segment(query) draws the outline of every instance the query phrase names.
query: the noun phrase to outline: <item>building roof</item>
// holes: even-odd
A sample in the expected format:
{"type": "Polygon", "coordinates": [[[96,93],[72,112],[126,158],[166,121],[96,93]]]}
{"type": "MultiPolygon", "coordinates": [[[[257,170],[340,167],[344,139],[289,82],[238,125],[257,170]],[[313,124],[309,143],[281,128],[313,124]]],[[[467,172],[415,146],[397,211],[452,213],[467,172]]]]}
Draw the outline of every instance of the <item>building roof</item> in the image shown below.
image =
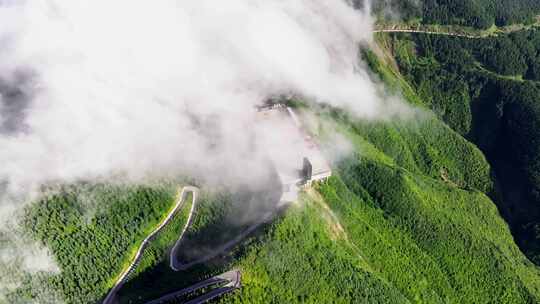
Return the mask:
{"type": "Polygon", "coordinates": [[[311,163],[313,168],[313,179],[318,179],[327,177],[331,175],[331,169],[315,140],[304,131],[293,109],[281,106],[275,106],[273,107],[260,109],[257,115],[257,124],[263,135],[264,140],[268,140],[271,144],[267,146],[278,147],[268,152],[269,157],[272,161],[283,184],[288,185],[299,183],[303,181],[302,172],[304,157],[307,157],[311,163]]]}

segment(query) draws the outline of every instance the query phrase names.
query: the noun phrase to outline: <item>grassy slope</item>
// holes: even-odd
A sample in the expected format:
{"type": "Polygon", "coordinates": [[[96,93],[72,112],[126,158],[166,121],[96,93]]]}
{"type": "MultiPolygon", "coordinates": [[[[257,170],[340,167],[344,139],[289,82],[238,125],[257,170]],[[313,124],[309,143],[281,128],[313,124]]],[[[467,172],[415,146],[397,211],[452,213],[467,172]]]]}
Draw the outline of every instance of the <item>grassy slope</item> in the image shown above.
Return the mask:
{"type": "MultiPolygon", "coordinates": [[[[305,198],[306,207],[289,212],[284,219],[276,223],[263,241],[238,263],[244,270],[244,286],[241,292],[223,299],[227,303],[334,302],[399,302],[403,301],[437,303],[484,303],[492,301],[508,303],[534,303],[540,300],[540,271],[526,259],[514,243],[506,224],[500,217],[495,206],[486,195],[492,188],[488,164],[482,154],[472,145],[437,119],[430,116],[422,123],[408,124],[401,123],[369,124],[354,122],[336,113],[322,114],[321,120],[330,119],[339,123],[336,129],[350,138],[359,153],[341,162],[336,169],[336,174],[328,184],[320,185],[318,190],[344,229],[346,240],[332,240],[332,226],[321,219],[321,213],[315,212],[315,199],[305,198]]],[[[372,58],[370,65],[391,87],[401,86],[409,100],[418,103],[418,98],[396,73],[372,58]]]]}

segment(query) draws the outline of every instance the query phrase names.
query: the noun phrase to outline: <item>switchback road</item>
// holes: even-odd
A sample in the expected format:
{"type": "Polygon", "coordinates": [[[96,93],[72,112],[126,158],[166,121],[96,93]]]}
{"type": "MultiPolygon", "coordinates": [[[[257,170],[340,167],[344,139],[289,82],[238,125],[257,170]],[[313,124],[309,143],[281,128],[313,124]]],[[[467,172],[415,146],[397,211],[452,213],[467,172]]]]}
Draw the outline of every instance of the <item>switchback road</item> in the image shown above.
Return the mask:
{"type": "MultiPolygon", "coordinates": [[[[102,303],[105,304],[112,304],[115,298],[117,291],[122,287],[130,273],[134,270],[141,258],[144,250],[148,244],[172,219],[177,212],[183,205],[188,192],[192,192],[193,195],[192,200],[192,207],[188,218],[191,219],[196,201],[197,200],[198,188],[190,186],[187,186],[182,188],[174,207],[163,221],[143,240],[129,266],[122,272],[102,303]]],[[[189,225],[185,225],[184,232],[187,227],[189,225]]]]}
{"type": "Polygon", "coordinates": [[[155,300],[145,303],[148,304],[158,304],[173,300],[193,292],[213,285],[227,283],[223,286],[215,289],[190,301],[187,303],[196,304],[204,303],[212,299],[222,295],[240,287],[241,281],[241,274],[239,270],[231,270],[198,283],[186,288],[170,293],[155,300]]]}
{"type": "MultiPolygon", "coordinates": [[[[143,240],[130,264],[121,274],[103,302],[103,304],[114,304],[116,293],[124,284],[128,276],[137,266],[147,245],[173,218],[176,213],[184,206],[188,191],[192,193],[192,203],[186,223],[180,234],[178,239],[171,251],[171,268],[175,271],[185,270],[195,264],[203,262],[215,256],[229,248],[255,229],[258,225],[250,228],[232,241],[228,243],[209,256],[203,258],[193,263],[186,265],[177,264],[176,258],[181,242],[186,231],[192,223],[194,212],[196,207],[199,189],[192,186],[187,186],[182,188],[174,207],[163,221],[143,240]]],[[[241,283],[241,274],[239,270],[232,270],[225,273],[195,284],[191,286],[169,294],[147,303],[150,304],[162,303],[211,285],[227,283],[223,286],[215,289],[199,297],[189,301],[190,304],[200,304],[205,303],[215,298],[239,288],[241,283]]]]}
{"type": "Polygon", "coordinates": [[[212,253],[202,257],[194,261],[185,264],[179,263],[177,256],[177,252],[182,240],[182,236],[188,226],[186,225],[182,234],[176,243],[175,247],[171,250],[170,257],[170,267],[175,271],[179,271],[186,270],[197,264],[200,264],[212,259],[222,253],[225,252],[237,244],[263,224],[271,220],[275,214],[274,212],[269,212],[265,214],[262,220],[252,225],[234,238],[228,242],[218,248],[212,253]]]}

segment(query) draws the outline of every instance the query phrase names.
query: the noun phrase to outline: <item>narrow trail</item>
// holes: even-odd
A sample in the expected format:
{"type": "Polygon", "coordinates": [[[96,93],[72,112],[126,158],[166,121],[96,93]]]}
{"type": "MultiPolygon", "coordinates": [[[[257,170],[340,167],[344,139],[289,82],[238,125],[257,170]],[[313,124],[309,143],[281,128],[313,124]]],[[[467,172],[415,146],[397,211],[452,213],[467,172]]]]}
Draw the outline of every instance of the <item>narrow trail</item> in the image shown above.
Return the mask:
{"type": "Polygon", "coordinates": [[[480,39],[485,38],[488,36],[477,35],[473,35],[451,32],[441,32],[424,30],[404,29],[381,29],[377,30],[374,30],[373,33],[417,33],[433,35],[441,35],[459,37],[467,38],[472,39],[480,39]]]}
{"type": "Polygon", "coordinates": [[[523,25],[492,28],[485,30],[480,30],[464,28],[456,27],[447,27],[443,30],[432,28],[428,25],[424,26],[420,25],[412,26],[407,26],[402,24],[386,25],[378,25],[373,31],[373,33],[417,33],[435,35],[442,35],[467,38],[472,39],[479,39],[495,37],[520,31],[540,28],[540,16],[538,16],[536,23],[529,25],[523,25]],[[467,32],[472,30],[474,33],[467,32]]]}
{"type": "MultiPolygon", "coordinates": [[[[143,240],[130,264],[120,275],[117,280],[115,284],[111,289],[102,303],[105,304],[110,304],[114,303],[116,293],[125,283],[126,279],[129,275],[135,268],[138,264],[142,256],[143,251],[152,239],[169,223],[177,212],[184,204],[187,192],[192,192],[193,194],[192,209],[191,207],[189,218],[191,218],[193,213],[196,200],[197,200],[198,188],[190,186],[185,186],[181,191],[179,195],[176,203],[173,209],[169,213],[165,219],[143,240]]],[[[185,230],[187,226],[183,229],[185,230]]]]}

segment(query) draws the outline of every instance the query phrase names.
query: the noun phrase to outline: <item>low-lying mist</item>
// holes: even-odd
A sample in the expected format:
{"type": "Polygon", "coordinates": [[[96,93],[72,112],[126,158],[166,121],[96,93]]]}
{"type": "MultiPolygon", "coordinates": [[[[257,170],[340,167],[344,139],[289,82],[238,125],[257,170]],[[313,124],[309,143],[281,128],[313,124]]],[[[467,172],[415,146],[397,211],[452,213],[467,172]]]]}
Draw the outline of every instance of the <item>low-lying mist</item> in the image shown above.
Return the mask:
{"type": "MultiPolygon", "coordinates": [[[[8,227],[6,221],[45,183],[65,183],[118,176],[137,181],[153,176],[161,177],[181,175],[195,176],[208,182],[256,183],[262,175],[259,160],[272,151],[289,149],[285,146],[254,145],[249,131],[253,129],[255,107],[275,95],[294,95],[315,103],[327,103],[349,110],[359,118],[376,119],[397,113],[380,97],[379,89],[358,60],[358,45],[371,41],[372,20],[368,11],[355,10],[344,0],[201,0],[195,1],[161,0],[150,1],[134,0],[0,0],[0,187],[0,227],[8,227]]],[[[0,256],[14,251],[0,248],[0,256]]],[[[33,268],[43,269],[34,263],[25,263],[33,268]]]]}

